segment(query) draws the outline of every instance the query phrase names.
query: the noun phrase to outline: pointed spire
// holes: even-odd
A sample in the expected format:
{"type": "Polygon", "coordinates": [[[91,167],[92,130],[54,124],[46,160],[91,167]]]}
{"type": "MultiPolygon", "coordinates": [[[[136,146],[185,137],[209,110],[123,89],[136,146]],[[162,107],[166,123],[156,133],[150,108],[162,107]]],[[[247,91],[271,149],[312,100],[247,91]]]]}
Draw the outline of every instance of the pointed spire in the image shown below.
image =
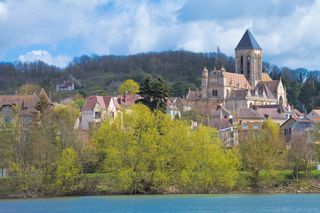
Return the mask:
{"type": "Polygon", "coordinates": [[[249,30],[250,29],[247,29],[244,34],[237,46],[235,50],[252,49],[257,49],[261,50],[261,48],[249,30]]]}

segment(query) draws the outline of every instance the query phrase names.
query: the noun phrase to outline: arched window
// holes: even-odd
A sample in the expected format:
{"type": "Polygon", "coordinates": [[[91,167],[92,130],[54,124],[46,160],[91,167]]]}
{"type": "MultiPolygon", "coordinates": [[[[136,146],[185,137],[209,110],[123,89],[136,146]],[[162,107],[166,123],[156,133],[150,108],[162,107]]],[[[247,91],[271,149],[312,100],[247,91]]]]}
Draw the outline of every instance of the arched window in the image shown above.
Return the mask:
{"type": "Polygon", "coordinates": [[[247,74],[250,75],[250,57],[248,54],[247,59],[247,74]]]}
{"type": "Polygon", "coordinates": [[[241,56],[240,59],[240,71],[242,75],[243,73],[243,56],[241,56]]]}

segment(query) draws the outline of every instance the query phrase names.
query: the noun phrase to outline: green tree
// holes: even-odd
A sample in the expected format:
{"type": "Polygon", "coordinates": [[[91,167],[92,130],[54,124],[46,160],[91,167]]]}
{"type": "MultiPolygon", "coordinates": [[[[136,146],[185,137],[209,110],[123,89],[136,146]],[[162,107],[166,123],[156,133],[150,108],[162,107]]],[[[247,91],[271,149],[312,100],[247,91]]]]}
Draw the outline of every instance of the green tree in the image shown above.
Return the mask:
{"type": "Polygon", "coordinates": [[[181,82],[182,81],[179,81],[175,82],[172,86],[172,94],[173,96],[177,96],[182,98],[183,97],[187,94],[188,90],[188,89],[185,83],[181,82]]]}
{"type": "Polygon", "coordinates": [[[131,79],[129,79],[125,81],[120,85],[119,89],[119,93],[123,95],[126,94],[135,94],[139,93],[139,84],[133,80],[131,79]]]}
{"type": "Polygon", "coordinates": [[[122,116],[115,120],[104,123],[97,131],[94,136],[94,143],[97,144],[97,148],[101,170],[108,173],[112,174],[117,183],[114,187],[119,191],[134,193],[143,192],[161,192],[168,191],[175,188],[182,192],[203,192],[207,193],[219,189],[229,189],[234,185],[238,175],[238,167],[239,161],[235,152],[231,150],[226,150],[217,138],[215,130],[207,127],[202,127],[197,130],[193,131],[188,123],[184,121],[173,120],[167,115],[159,111],[152,112],[146,106],[140,105],[136,105],[131,108],[131,110],[123,112],[122,116]]]}
{"type": "Polygon", "coordinates": [[[284,147],[280,138],[280,130],[279,125],[269,119],[264,122],[262,130],[258,133],[248,134],[247,137],[240,146],[241,157],[244,170],[250,172],[250,176],[251,182],[252,187],[258,189],[260,184],[259,182],[260,174],[262,170],[269,172],[275,169],[280,167],[284,161],[284,147]]]}
{"type": "Polygon", "coordinates": [[[169,97],[170,93],[169,84],[160,77],[155,79],[152,76],[148,75],[143,80],[140,85],[140,93],[139,93],[143,98],[143,99],[139,101],[144,104],[150,108],[152,110],[157,110],[164,111],[166,107],[167,98],[169,97]]]}
{"type": "Polygon", "coordinates": [[[293,173],[294,178],[297,180],[299,179],[299,172],[301,171],[305,171],[305,176],[307,176],[309,169],[310,171],[310,167],[309,165],[315,158],[314,144],[308,142],[308,136],[307,136],[303,134],[294,138],[290,145],[290,148],[288,152],[288,161],[293,173]]]}
{"type": "Polygon", "coordinates": [[[50,105],[50,100],[45,91],[43,90],[45,89],[42,89],[39,95],[39,99],[35,108],[41,113],[39,114],[42,114],[47,110],[50,105]]]}
{"type": "Polygon", "coordinates": [[[78,178],[79,180],[80,168],[80,167],[77,154],[72,148],[67,148],[62,151],[61,157],[58,159],[56,173],[55,185],[60,192],[69,192],[76,189],[78,178]]]}
{"type": "Polygon", "coordinates": [[[39,85],[35,84],[23,84],[23,85],[19,87],[18,92],[19,94],[24,95],[31,95],[35,93],[35,94],[39,94],[41,90],[41,87],[39,85]]]}

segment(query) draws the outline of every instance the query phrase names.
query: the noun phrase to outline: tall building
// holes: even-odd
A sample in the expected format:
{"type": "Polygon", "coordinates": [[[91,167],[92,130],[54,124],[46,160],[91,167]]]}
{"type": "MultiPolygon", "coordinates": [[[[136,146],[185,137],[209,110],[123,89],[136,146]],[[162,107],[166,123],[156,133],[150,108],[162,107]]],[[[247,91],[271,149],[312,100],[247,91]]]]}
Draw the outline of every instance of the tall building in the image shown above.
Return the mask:
{"type": "Polygon", "coordinates": [[[231,112],[235,112],[239,108],[248,108],[255,105],[265,105],[276,104],[287,105],[286,91],[281,80],[272,80],[268,74],[262,72],[262,49],[249,30],[246,31],[235,49],[235,71],[233,72],[226,71],[223,67],[220,69],[214,69],[210,71],[205,67],[202,72],[201,90],[189,91],[186,100],[191,107],[205,113],[210,114],[217,109],[218,106],[223,106],[231,112]]]}

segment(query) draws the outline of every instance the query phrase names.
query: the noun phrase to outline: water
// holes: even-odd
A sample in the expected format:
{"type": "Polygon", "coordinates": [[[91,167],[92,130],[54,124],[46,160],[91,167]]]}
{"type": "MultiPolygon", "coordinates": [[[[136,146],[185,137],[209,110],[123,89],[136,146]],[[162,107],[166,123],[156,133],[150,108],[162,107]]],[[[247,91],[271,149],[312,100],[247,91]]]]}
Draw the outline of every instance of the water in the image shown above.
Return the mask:
{"type": "Polygon", "coordinates": [[[0,200],[0,213],[50,213],[57,212],[61,213],[66,212],[76,213],[113,212],[150,212],[154,213],[159,212],[204,212],[227,213],[276,213],[280,212],[291,213],[313,213],[320,212],[320,194],[314,194],[300,195],[176,195],[146,196],[105,196],[83,197],[56,198],[42,199],[20,199],[0,200]]]}

